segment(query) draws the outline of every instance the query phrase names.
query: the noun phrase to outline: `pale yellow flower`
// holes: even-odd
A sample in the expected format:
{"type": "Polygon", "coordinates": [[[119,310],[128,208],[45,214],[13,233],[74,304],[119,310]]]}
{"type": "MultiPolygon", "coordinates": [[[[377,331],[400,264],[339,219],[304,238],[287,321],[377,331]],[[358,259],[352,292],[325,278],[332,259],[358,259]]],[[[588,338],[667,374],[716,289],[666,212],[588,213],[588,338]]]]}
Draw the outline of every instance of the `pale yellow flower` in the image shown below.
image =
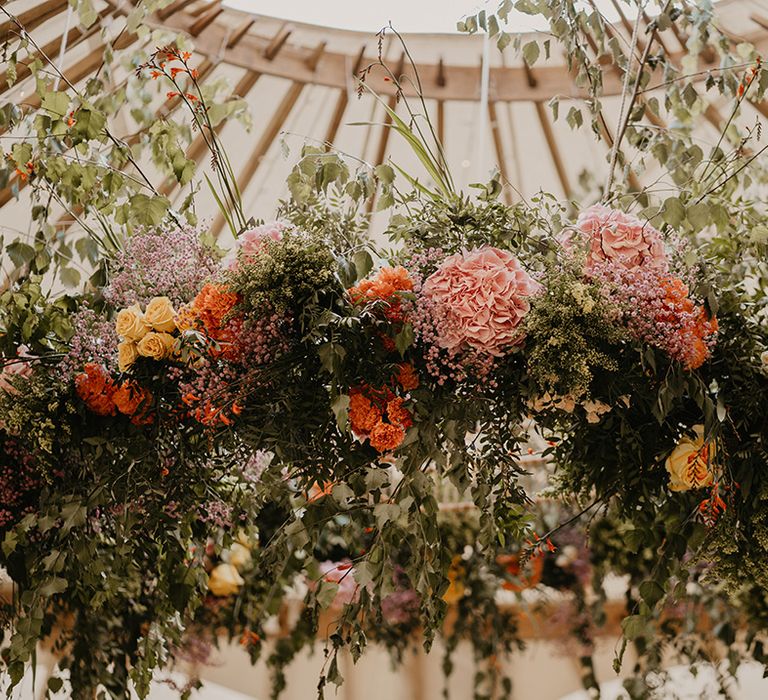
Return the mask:
{"type": "Polygon", "coordinates": [[[153,330],[161,332],[173,332],[176,328],[175,320],[176,313],[170,300],[164,296],[154,297],[147,305],[144,314],[144,320],[153,330]]]}
{"type": "Polygon", "coordinates": [[[670,475],[669,488],[673,491],[682,491],[709,486],[714,482],[714,475],[712,469],[712,464],[716,451],[715,442],[704,442],[704,426],[699,424],[692,427],[696,437],[683,436],[665,462],[666,468],[670,475]]]}
{"type": "Polygon", "coordinates": [[[148,331],[141,308],[137,303],[132,306],[122,310],[117,315],[115,325],[116,332],[122,339],[133,341],[138,341],[144,337],[148,331]]]}
{"type": "Polygon", "coordinates": [[[118,352],[118,367],[121,372],[125,372],[135,361],[139,355],[135,341],[125,340],[118,344],[117,348],[118,352]]]}
{"type": "Polygon", "coordinates": [[[235,541],[229,549],[229,556],[227,560],[239,570],[241,570],[251,562],[252,558],[251,552],[249,548],[235,541]]]}
{"type": "Polygon", "coordinates": [[[240,575],[235,565],[222,563],[214,568],[209,577],[208,585],[209,589],[214,596],[223,597],[237,594],[244,583],[244,579],[240,575]]]}
{"type": "Polygon", "coordinates": [[[173,336],[167,333],[158,333],[150,331],[138,343],[137,348],[139,355],[157,360],[161,360],[171,355],[175,344],[175,340],[173,336]]]}

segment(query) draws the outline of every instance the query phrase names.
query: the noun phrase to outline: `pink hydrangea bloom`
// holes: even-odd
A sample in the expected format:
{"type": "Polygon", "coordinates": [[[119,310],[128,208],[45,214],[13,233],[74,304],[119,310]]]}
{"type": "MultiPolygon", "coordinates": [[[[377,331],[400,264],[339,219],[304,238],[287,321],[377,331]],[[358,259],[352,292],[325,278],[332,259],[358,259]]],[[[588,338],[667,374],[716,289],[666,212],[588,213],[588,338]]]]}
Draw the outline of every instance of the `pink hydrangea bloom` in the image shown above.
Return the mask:
{"type": "Polygon", "coordinates": [[[647,265],[667,269],[667,261],[660,232],[648,223],[626,213],[597,204],[590,207],[579,215],[576,226],[580,232],[587,235],[589,239],[586,269],[589,273],[599,264],[606,261],[617,262],[629,269],[647,265]]]}
{"type": "Polygon", "coordinates": [[[436,344],[452,353],[468,349],[484,354],[499,357],[510,347],[521,342],[523,338],[519,325],[530,308],[529,299],[542,288],[521,266],[519,262],[510,252],[486,246],[450,256],[425,280],[422,290],[422,298],[432,307],[437,329],[436,344]]]}
{"type": "Polygon", "coordinates": [[[17,352],[17,359],[13,360],[4,360],[0,359],[0,364],[3,368],[0,372],[0,390],[13,394],[17,393],[16,388],[12,385],[11,380],[14,377],[20,377],[27,378],[31,376],[32,372],[31,362],[23,360],[34,359],[29,353],[29,348],[24,345],[19,345],[17,352]]]}
{"type": "Polygon", "coordinates": [[[337,562],[327,561],[319,563],[319,568],[323,576],[324,581],[338,584],[339,587],[333,602],[333,608],[340,608],[347,604],[355,602],[358,598],[359,586],[354,576],[354,569],[352,563],[348,561],[337,562]]]}
{"type": "Polygon", "coordinates": [[[261,252],[266,241],[280,241],[284,231],[289,227],[286,223],[275,221],[248,230],[240,234],[237,239],[234,247],[221,263],[227,269],[236,269],[240,258],[254,256],[261,252]]]}

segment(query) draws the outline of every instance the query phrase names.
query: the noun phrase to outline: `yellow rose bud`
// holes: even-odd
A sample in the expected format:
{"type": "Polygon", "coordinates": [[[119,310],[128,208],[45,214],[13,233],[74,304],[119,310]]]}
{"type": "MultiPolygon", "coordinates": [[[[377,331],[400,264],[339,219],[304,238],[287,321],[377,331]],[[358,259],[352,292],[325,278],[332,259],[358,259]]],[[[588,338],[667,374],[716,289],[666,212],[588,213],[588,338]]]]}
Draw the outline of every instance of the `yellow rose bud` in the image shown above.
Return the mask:
{"type": "Polygon", "coordinates": [[[137,346],[138,354],[144,357],[149,357],[155,360],[161,360],[171,355],[175,344],[175,339],[169,333],[164,333],[148,332],[139,342],[137,346]]]}
{"type": "Polygon", "coordinates": [[[122,310],[117,314],[115,328],[118,336],[126,340],[137,341],[143,338],[149,330],[144,321],[143,314],[138,304],[135,304],[130,307],[122,310]]]}
{"type": "Polygon", "coordinates": [[[214,568],[209,577],[208,585],[211,592],[214,596],[222,597],[237,594],[244,581],[238,572],[235,566],[231,564],[220,564],[214,568]]]}
{"type": "Polygon", "coordinates": [[[714,475],[711,469],[716,450],[714,442],[704,442],[704,426],[700,424],[693,426],[695,437],[686,436],[682,438],[664,463],[670,475],[669,488],[673,491],[683,491],[713,485],[714,475]]]}
{"type": "Polygon", "coordinates": [[[172,332],[177,328],[174,320],[176,313],[168,297],[162,296],[160,297],[154,297],[147,305],[144,314],[144,320],[153,330],[161,332],[172,332]]]}
{"type": "Polygon", "coordinates": [[[119,343],[117,347],[118,351],[118,364],[120,372],[125,372],[135,361],[139,355],[135,342],[126,340],[119,343]]]}
{"type": "Polygon", "coordinates": [[[231,547],[229,550],[229,555],[228,559],[230,563],[240,570],[247,566],[252,561],[252,556],[249,548],[236,542],[231,547]]]}

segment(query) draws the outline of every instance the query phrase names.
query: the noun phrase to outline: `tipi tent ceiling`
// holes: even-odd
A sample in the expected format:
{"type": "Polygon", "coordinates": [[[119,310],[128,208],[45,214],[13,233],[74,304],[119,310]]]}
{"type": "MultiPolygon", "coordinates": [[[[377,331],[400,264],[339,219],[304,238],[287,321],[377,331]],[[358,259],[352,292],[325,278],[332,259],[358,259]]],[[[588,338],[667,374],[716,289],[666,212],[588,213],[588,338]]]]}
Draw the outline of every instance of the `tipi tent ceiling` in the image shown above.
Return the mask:
{"type": "MultiPolygon", "coordinates": [[[[408,149],[383,126],[384,112],[370,96],[357,97],[355,74],[377,57],[377,39],[370,34],[319,27],[233,11],[217,0],[176,0],[150,17],[149,26],[187,34],[194,44],[202,80],[228,78],[252,109],[254,127],[249,133],[241,123],[227,123],[220,134],[233,162],[248,211],[263,219],[274,213],[274,204],[285,192],[285,180],[293,160],[281,157],[283,139],[294,151],[304,142],[331,142],[342,151],[375,165],[390,158],[407,168],[419,169],[408,149]]],[[[583,95],[574,85],[563,55],[554,50],[531,70],[511,51],[502,54],[492,47],[488,54],[489,76],[487,113],[480,100],[484,37],[440,34],[416,34],[404,36],[414,59],[430,115],[446,147],[448,162],[460,187],[485,178],[496,166],[509,184],[504,194],[509,201],[543,189],[567,196],[577,194],[579,177],[585,170],[600,180],[618,116],[621,80],[606,56],[604,122],[599,144],[585,129],[574,133],[561,118],[555,122],[546,103],[557,95],[563,115],[572,104],[578,106],[583,95]]],[[[33,35],[44,53],[59,63],[70,82],[81,83],[101,68],[104,48],[98,26],[85,30],[75,25],[65,0],[16,0],[5,5],[33,35]]],[[[718,27],[735,42],[751,41],[763,52],[768,46],[768,0],[724,0],[718,4],[718,27]]],[[[103,0],[97,4],[101,26],[108,26],[114,49],[128,54],[143,47],[144,41],[124,30],[124,17],[131,5],[103,0]]],[[[18,231],[28,226],[29,196],[19,182],[22,187],[18,201],[10,187],[0,191],[3,226],[18,231]]],[[[0,86],[4,99],[12,99],[33,110],[40,106],[26,79],[9,88],[3,71],[0,86]]],[[[704,115],[707,122],[698,136],[703,143],[713,142],[726,112],[713,103],[704,115]]],[[[399,46],[391,37],[383,43],[383,52],[392,68],[414,75],[399,46]]],[[[667,29],[659,38],[669,55],[682,57],[686,37],[667,29]]],[[[216,234],[225,228],[213,202],[201,191],[197,212],[210,218],[216,234]]],[[[176,101],[157,105],[157,118],[186,119],[176,101]]],[[[127,115],[117,130],[130,144],[142,138],[127,115]]],[[[207,154],[200,138],[192,142],[187,153],[206,168],[207,154]]],[[[392,85],[374,72],[369,83],[386,98],[392,96],[392,85]]],[[[628,43],[632,21],[623,16],[610,30],[628,43]]],[[[178,201],[187,195],[167,180],[160,190],[178,201]]],[[[768,116],[766,104],[753,104],[745,120],[768,116]]],[[[701,70],[716,68],[715,56],[701,55],[701,70]]],[[[0,23],[0,38],[13,29],[10,22],[0,23]]],[[[667,128],[666,119],[653,118],[652,127],[667,128]]],[[[19,64],[19,78],[28,78],[29,72],[19,64]]],[[[73,221],[64,216],[59,223],[66,229],[73,221]]],[[[127,70],[112,77],[116,82],[128,76],[127,70]]],[[[631,174],[631,185],[643,185],[631,174]]]]}

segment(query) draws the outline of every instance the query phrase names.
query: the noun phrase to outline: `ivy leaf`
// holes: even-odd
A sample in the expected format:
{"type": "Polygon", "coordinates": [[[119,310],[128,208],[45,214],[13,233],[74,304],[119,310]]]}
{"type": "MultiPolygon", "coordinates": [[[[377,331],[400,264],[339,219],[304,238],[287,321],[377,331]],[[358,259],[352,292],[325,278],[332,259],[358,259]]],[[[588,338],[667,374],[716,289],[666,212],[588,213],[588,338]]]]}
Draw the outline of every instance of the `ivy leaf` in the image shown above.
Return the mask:
{"type": "Polygon", "coordinates": [[[353,259],[358,282],[366,277],[373,267],[373,259],[368,251],[363,250],[356,252],[353,259]]]}
{"type": "Polygon", "coordinates": [[[33,247],[27,244],[17,240],[9,244],[6,248],[6,252],[16,267],[20,267],[31,262],[35,255],[35,251],[33,247]]]}

